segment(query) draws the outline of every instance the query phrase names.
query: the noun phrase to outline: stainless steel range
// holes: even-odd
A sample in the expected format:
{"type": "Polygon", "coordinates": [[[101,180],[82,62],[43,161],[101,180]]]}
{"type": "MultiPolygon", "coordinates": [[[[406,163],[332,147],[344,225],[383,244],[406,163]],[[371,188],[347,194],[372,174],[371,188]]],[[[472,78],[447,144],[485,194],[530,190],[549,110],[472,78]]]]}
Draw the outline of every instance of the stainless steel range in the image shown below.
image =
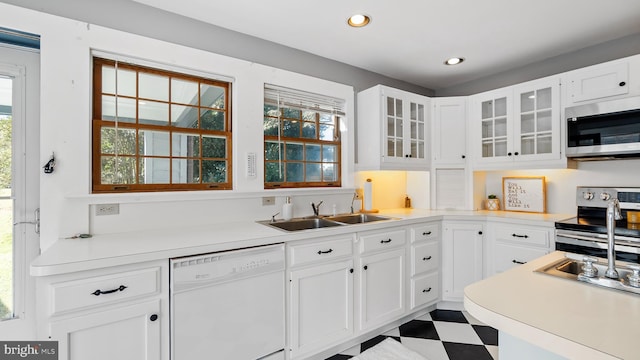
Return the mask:
{"type": "Polygon", "coordinates": [[[613,199],[618,199],[621,211],[622,219],[615,221],[615,229],[614,234],[616,259],[640,264],[640,224],[627,223],[627,211],[640,211],[640,188],[596,187],[577,187],[576,193],[577,217],[562,220],[555,223],[556,233],[556,249],[572,253],[589,255],[603,258],[607,258],[607,227],[606,223],[607,207],[613,199]]]}

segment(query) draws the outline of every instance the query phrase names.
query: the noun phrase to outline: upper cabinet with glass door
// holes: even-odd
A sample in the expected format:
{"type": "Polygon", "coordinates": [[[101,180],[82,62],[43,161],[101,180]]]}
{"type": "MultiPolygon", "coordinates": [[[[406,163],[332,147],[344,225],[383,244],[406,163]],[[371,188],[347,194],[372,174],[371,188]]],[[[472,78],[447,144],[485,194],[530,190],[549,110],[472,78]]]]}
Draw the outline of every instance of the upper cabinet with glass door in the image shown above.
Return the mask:
{"type": "Polygon", "coordinates": [[[358,93],[357,136],[358,143],[357,166],[359,170],[429,170],[429,147],[427,130],[429,126],[429,98],[419,95],[383,86],[379,85],[358,93]]]}
{"type": "Polygon", "coordinates": [[[471,120],[475,152],[474,157],[475,169],[482,170],[513,168],[559,168],[566,167],[567,163],[561,152],[561,131],[559,78],[551,77],[473,96],[471,120]]]}

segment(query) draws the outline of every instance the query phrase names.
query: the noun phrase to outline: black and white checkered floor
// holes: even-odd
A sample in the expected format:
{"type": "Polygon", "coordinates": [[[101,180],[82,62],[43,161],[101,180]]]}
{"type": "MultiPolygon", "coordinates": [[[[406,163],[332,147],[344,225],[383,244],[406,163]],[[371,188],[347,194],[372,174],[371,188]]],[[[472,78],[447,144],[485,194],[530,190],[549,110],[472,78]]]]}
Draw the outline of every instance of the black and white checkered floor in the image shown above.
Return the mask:
{"type": "Polygon", "coordinates": [[[400,342],[408,348],[420,354],[429,360],[498,360],[498,331],[483,324],[465,312],[448,310],[434,310],[428,314],[408,322],[393,330],[369,340],[342,353],[332,356],[326,360],[345,360],[357,355],[387,338],[391,337],[400,342]]]}

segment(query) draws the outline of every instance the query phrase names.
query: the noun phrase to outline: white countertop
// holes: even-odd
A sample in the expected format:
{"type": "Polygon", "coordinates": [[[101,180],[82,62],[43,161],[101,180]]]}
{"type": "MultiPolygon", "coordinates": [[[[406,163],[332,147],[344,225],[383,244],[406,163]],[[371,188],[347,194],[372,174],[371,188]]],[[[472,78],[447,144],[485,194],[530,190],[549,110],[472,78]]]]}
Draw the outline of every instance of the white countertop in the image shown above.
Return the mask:
{"type": "Polygon", "coordinates": [[[640,336],[640,296],[555,277],[532,271],[565,256],[563,252],[556,251],[526,264],[496,275],[466,287],[464,302],[466,310],[479,320],[493,327],[545,349],[570,359],[640,359],[640,350],[638,343],[640,336]]]}
{"type": "Polygon", "coordinates": [[[565,214],[538,214],[498,211],[442,211],[418,209],[391,209],[381,211],[380,214],[396,218],[396,220],[292,232],[287,232],[250,221],[227,222],[186,228],[177,226],[169,230],[153,230],[97,235],[90,238],[60,239],[32,262],[30,272],[34,276],[46,276],[113,266],[221,251],[269,244],[336,235],[352,232],[382,229],[392,226],[402,226],[424,221],[445,219],[458,220],[466,220],[507,219],[525,224],[539,225],[543,223],[553,224],[556,220],[572,216],[565,214]]]}

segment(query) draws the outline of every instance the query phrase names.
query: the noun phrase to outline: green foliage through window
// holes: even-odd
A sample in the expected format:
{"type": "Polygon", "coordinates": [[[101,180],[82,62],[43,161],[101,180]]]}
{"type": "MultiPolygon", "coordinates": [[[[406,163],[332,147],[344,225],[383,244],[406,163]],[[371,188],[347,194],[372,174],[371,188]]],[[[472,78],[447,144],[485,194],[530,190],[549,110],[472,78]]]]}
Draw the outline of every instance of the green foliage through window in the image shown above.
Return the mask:
{"type": "Polygon", "coordinates": [[[94,58],[93,175],[93,192],[157,191],[180,190],[231,189],[231,168],[230,83],[103,59],[94,58]]]}
{"type": "Polygon", "coordinates": [[[265,160],[265,188],[340,186],[340,134],[338,125],[340,117],[336,115],[310,109],[300,109],[290,106],[266,104],[264,106],[264,117],[263,124],[265,160]]]}

